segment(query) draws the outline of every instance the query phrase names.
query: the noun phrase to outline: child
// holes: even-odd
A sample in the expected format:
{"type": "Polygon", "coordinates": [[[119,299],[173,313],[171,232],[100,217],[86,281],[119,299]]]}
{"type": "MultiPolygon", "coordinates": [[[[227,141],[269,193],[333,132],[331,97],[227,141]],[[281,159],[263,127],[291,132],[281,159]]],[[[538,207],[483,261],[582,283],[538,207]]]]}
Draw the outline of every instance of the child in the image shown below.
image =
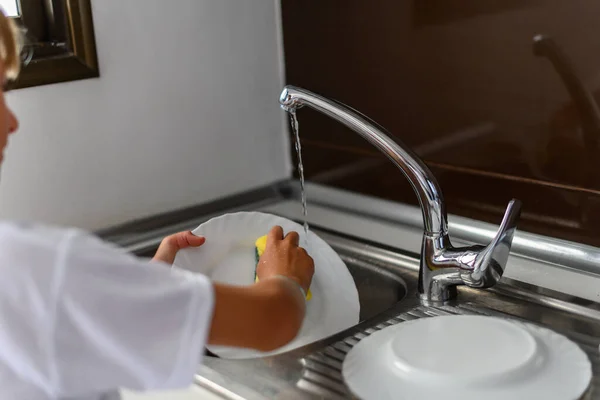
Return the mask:
{"type": "MultiPolygon", "coordinates": [[[[295,231],[284,236],[281,227],[274,227],[269,233],[267,246],[257,269],[260,282],[248,287],[236,287],[213,283],[205,276],[170,267],[179,249],[201,246],[206,240],[186,231],[164,238],[151,263],[137,258],[80,230],[1,222],[0,228],[0,399],[99,399],[114,395],[119,387],[137,390],[182,388],[190,385],[205,344],[236,346],[268,351],[284,345],[297,335],[305,313],[304,294],[310,285],[314,271],[313,259],[298,245],[299,237],[295,231]]],[[[19,48],[12,22],[0,12],[0,76],[5,82],[16,77],[19,70],[19,48]]],[[[17,118],[6,106],[3,89],[0,93],[0,162],[9,136],[18,129],[17,118]]]]}

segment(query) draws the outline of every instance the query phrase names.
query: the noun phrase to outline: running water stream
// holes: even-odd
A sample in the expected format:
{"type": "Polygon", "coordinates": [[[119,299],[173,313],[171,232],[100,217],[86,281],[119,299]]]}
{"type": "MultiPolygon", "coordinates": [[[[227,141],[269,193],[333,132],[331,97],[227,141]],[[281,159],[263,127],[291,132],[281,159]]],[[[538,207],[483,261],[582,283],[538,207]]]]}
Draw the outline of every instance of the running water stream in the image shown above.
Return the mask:
{"type": "Polygon", "coordinates": [[[290,120],[291,127],[294,134],[295,140],[295,146],[297,154],[298,162],[298,169],[300,181],[301,189],[302,212],[303,212],[304,225],[305,237],[306,239],[305,248],[308,244],[308,231],[309,229],[307,217],[307,203],[305,185],[304,170],[303,166],[301,145],[299,133],[299,127],[295,109],[287,111],[289,112],[290,120]]]}

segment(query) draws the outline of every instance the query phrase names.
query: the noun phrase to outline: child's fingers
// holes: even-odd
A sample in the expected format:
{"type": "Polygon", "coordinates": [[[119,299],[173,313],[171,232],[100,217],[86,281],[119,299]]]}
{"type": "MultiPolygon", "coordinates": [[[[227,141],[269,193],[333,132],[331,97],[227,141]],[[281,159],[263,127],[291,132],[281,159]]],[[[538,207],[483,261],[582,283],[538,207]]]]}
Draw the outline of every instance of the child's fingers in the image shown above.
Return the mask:
{"type": "Polygon", "coordinates": [[[189,247],[197,247],[203,245],[206,240],[204,237],[195,235],[189,231],[181,232],[168,236],[161,242],[154,258],[155,260],[159,260],[167,263],[172,264],[178,251],[178,250],[189,247]]]}
{"type": "Polygon", "coordinates": [[[191,231],[183,231],[185,232],[180,232],[176,234],[172,235],[174,237],[173,241],[176,242],[176,247],[179,249],[183,249],[189,247],[196,247],[200,246],[205,243],[206,239],[202,236],[198,236],[194,235],[191,231]]]}
{"type": "Polygon", "coordinates": [[[153,259],[165,262],[165,263],[172,264],[178,249],[177,239],[175,238],[175,234],[164,239],[159,246],[153,259]]]}
{"type": "Polygon", "coordinates": [[[280,226],[274,226],[270,231],[268,234],[267,241],[267,246],[269,246],[270,247],[272,243],[283,240],[283,228],[280,226]]]}
{"type": "Polygon", "coordinates": [[[299,235],[297,232],[293,231],[291,232],[290,232],[285,236],[284,240],[289,240],[294,246],[298,246],[299,244],[299,235]]]}
{"type": "Polygon", "coordinates": [[[202,245],[206,242],[206,238],[202,236],[197,236],[190,232],[184,232],[185,236],[184,234],[185,241],[183,244],[180,248],[184,248],[189,246],[193,247],[197,247],[202,245]]]}

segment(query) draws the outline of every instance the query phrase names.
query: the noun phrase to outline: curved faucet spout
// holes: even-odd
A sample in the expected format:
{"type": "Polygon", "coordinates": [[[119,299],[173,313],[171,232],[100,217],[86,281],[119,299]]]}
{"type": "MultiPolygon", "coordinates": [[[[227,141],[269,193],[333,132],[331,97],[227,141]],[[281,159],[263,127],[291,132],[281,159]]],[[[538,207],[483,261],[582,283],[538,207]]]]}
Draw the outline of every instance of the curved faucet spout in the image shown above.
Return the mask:
{"type": "Polygon", "coordinates": [[[280,100],[281,107],[290,113],[303,106],[308,106],[342,123],[357,133],[385,154],[402,172],[409,181],[417,196],[421,207],[424,225],[424,232],[420,263],[419,284],[419,294],[424,301],[442,302],[456,296],[456,285],[467,285],[480,288],[493,286],[502,276],[508,257],[520,211],[520,202],[514,200],[510,203],[497,236],[487,247],[475,246],[464,248],[455,248],[451,245],[447,230],[447,216],[441,190],[434,176],[422,160],[397,139],[393,139],[387,131],[376,123],[360,113],[340,103],[323,97],[301,88],[286,86],[281,93],[280,100]]]}
{"type": "Polygon", "coordinates": [[[284,110],[289,111],[299,108],[305,105],[323,113],[347,126],[384,153],[402,172],[409,181],[417,196],[422,210],[425,230],[428,235],[445,235],[447,231],[447,216],[441,190],[435,177],[423,161],[398,140],[392,139],[387,131],[376,123],[360,113],[340,103],[330,100],[306,90],[291,86],[286,86],[280,95],[280,104],[284,110]]]}

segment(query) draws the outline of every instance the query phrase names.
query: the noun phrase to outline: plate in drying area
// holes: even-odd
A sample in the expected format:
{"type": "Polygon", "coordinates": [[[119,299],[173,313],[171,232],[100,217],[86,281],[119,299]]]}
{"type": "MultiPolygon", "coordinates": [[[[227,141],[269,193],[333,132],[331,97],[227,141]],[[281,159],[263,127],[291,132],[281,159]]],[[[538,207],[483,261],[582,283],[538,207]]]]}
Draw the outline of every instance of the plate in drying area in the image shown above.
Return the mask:
{"type": "Polygon", "coordinates": [[[343,376],[351,391],[363,400],[445,399],[480,400],[532,399],[537,398],[563,400],[577,399],[585,392],[592,378],[591,364],[585,353],[574,343],[562,335],[536,325],[486,316],[462,316],[457,315],[424,318],[400,323],[376,332],[359,342],[348,354],[343,364],[343,376]]]}
{"type": "Polygon", "coordinates": [[[306,304],[306,317],[298,336],[291,342],[275,351],[267,352],[224,346],[206,346],[210,351],[223,358],[236,359],[262,357],[288,351],[319,340],[358,324],[360,307],[358,293],[354,281],[345,264],[334,250],[322,239],[310,231],[307,238],[301,225],[287,219],[269,214],[254,212],[239,212],[225,215],[212,219],[196,228],[192,233],[206,236],[206,243],[199,248],[189,248],[179,251],[174,262],[177,267],[205,274],[217,282],[238,285],[249,285],[254,283],[255,257],[254,246],[256,239],[268,233],[273,226],[278,225],[282,227],[285,234],[294,230],[300,234],[300,245],[306,249],[315,262],[315,272],[311,286],[312,298],[306,304]]]}

